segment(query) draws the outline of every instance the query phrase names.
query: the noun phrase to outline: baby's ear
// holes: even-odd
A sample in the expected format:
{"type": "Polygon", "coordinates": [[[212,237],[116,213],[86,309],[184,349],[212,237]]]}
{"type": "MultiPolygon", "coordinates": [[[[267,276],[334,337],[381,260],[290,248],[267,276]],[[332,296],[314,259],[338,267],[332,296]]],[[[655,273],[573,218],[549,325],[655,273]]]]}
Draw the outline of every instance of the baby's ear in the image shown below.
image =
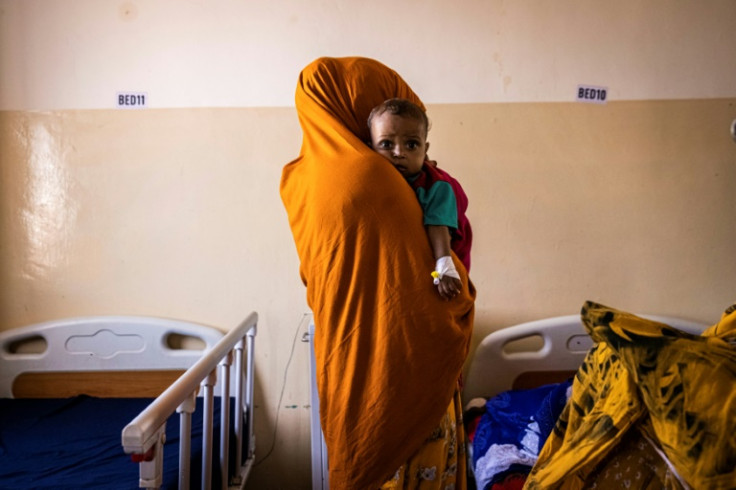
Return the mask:
{"type": "MultiPolygon", "coordinates": [[[[430,145],[429,141],[425,142],[425,151],[427,151],[428,152],[430,145]]],[[[425,155],[425,159],[427,159],[426,153],[425,155]]]]}

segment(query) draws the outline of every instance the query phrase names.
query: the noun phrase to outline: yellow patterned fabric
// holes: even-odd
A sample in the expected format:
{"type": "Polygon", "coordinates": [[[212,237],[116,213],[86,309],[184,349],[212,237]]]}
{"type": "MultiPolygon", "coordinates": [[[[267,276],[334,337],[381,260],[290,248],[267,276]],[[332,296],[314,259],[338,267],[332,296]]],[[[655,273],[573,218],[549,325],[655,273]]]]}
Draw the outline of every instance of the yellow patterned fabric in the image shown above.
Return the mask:
{"type": "Polygon", "coordinates": [[[382,486],[380,490],[440,490],[453,489],[458,490],[465,489],[467,484],[467,474],[465,446],[465,435],[462,417],[462,403],[459,389],[457,390],[439,424],[424,442],[417,452],[412,455],[406,464],[402,465],[391,479],[382,486]]]}
{"type": "MultiPolygon", "coordinates": [[[[620,457],[621,448],[629,437],[650,441],[650,445],[665,456],[669,465],[660,488],[683,488],[736,489],[736,349],[732,342],[736,335],[736,307],[729,308],[718,323],[699,336],[688,334],[666,325],[588,301],[582,309],[582,321],[595,343],[575,377],[571,399],[559,419],[525,485],[529,489],[553,488],[580,489],[593,487],[594,480],[614,456],[620,457]]],[[[633,481],[631,488],[647,488],[643,483],[633,481]]]]}
{"type": "Polygon", "coordinates": [[[682,490],[683,488],[655,447],[647,441],[640,431],[633,431],[628,432],[621,442],[606,457],[586,479],[586,488],[598,490],[619,490],[623,488],[643,490],[660,490],[665,489],[682,490]]]}

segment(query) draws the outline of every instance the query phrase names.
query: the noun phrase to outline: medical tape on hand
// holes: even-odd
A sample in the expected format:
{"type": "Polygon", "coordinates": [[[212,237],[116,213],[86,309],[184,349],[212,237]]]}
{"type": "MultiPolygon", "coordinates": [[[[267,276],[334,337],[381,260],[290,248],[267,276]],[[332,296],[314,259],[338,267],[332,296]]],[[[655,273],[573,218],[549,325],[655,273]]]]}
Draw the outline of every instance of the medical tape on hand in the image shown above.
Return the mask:
{"type": "Polygon", "coordinates": [[[434,285],[438,285],[443,277],[446,276],[452,277],[460,280],[460,276],[455,267],[451,256],[444,256],[436,260],[436,270],[431,273],[434,285]]]}

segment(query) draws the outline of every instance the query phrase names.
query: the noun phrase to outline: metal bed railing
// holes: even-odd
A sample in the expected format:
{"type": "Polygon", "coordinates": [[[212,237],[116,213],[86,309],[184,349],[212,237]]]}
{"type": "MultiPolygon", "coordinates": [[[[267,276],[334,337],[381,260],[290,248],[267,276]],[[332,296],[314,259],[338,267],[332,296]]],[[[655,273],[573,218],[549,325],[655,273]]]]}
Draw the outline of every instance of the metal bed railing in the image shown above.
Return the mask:
{"type": "Polygon", "coordinates": [[[254,347],[258,316],[254,311],[237,327],[229,332],[211,349],[125,427],[122,432],[122,443],[124,451],[140,464],[139,486],[143,488],[157,488],[162,485],[163,465],[163,455],[166,421],[176,410],[180,415],[179,477],[178,489],[185,490],[190,487],[191,422],[200,386],[203,392],[202,489],[210,489],[212,478],[212,452],[215,386],[219,385],[221,398],[220,433],[220,471],[223,488],[243,488],[255,457],[255,440],[253,423],[254,347]],[[228,465],[230,430],[230,373],[234,358],[234,384],[235,412],[234,416],[235,460],[240,466],[231,470],[228,465]],[[247,366],[244,370],[244,349],[247,355],[247,366]],[[218,367],[220,374],[220,383],[216,383],[218,367]],[[246,444],[245,459],[243,453],[244,436],[246,444]]]}
{"type": "Polygon", "coordinates": [[[307,314],[302,323],[307,323],[307,330],[302,337],[302,342],[308,342],[310,351],[310,401],[311,411],[310,418],[311,442],[312,490],[329,490],[328,459],[326,445],[323,435],[319,414],[319,400],[316,377],[316,362],[314,348],[314,339],[315,327],[312,314],[307,314]]]}

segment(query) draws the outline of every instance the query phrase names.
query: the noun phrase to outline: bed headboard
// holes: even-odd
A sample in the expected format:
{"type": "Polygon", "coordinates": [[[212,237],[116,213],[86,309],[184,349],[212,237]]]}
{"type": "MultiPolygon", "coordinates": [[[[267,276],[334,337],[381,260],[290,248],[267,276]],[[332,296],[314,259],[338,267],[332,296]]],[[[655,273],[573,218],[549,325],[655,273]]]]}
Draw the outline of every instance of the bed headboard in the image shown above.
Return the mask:
{"type": "MultiPolygon", "coordinates": [[[[579,315],[569,315],[544,319],[497,330],[486,336],[477,347],[470,365],[463,392],[463,403],[465,404],[474,398],[487,398],[507,390],[529,388],[566,379],[573,375],[582,362],[588,350],[592,345],[592,341],[584,329],[579,315]]],[[[681,319],[655,315],[639,315],[662,323],[699,336],[708,325],[681,319]]]]}
{"type": "Polygon", "coordinates": [[[199,359],[205,351],[213,347],[225,333],[215,328],[188,322],[152,317],[124,316],[97,316],[73,318],[46,322],[0,332],[0,397],[9,398],[65,397],[83,393],[95,396],[157,396],[161,390],[199,359]],[[32,345],[33,349],[24,349],[25,345],[32,345]]]}

